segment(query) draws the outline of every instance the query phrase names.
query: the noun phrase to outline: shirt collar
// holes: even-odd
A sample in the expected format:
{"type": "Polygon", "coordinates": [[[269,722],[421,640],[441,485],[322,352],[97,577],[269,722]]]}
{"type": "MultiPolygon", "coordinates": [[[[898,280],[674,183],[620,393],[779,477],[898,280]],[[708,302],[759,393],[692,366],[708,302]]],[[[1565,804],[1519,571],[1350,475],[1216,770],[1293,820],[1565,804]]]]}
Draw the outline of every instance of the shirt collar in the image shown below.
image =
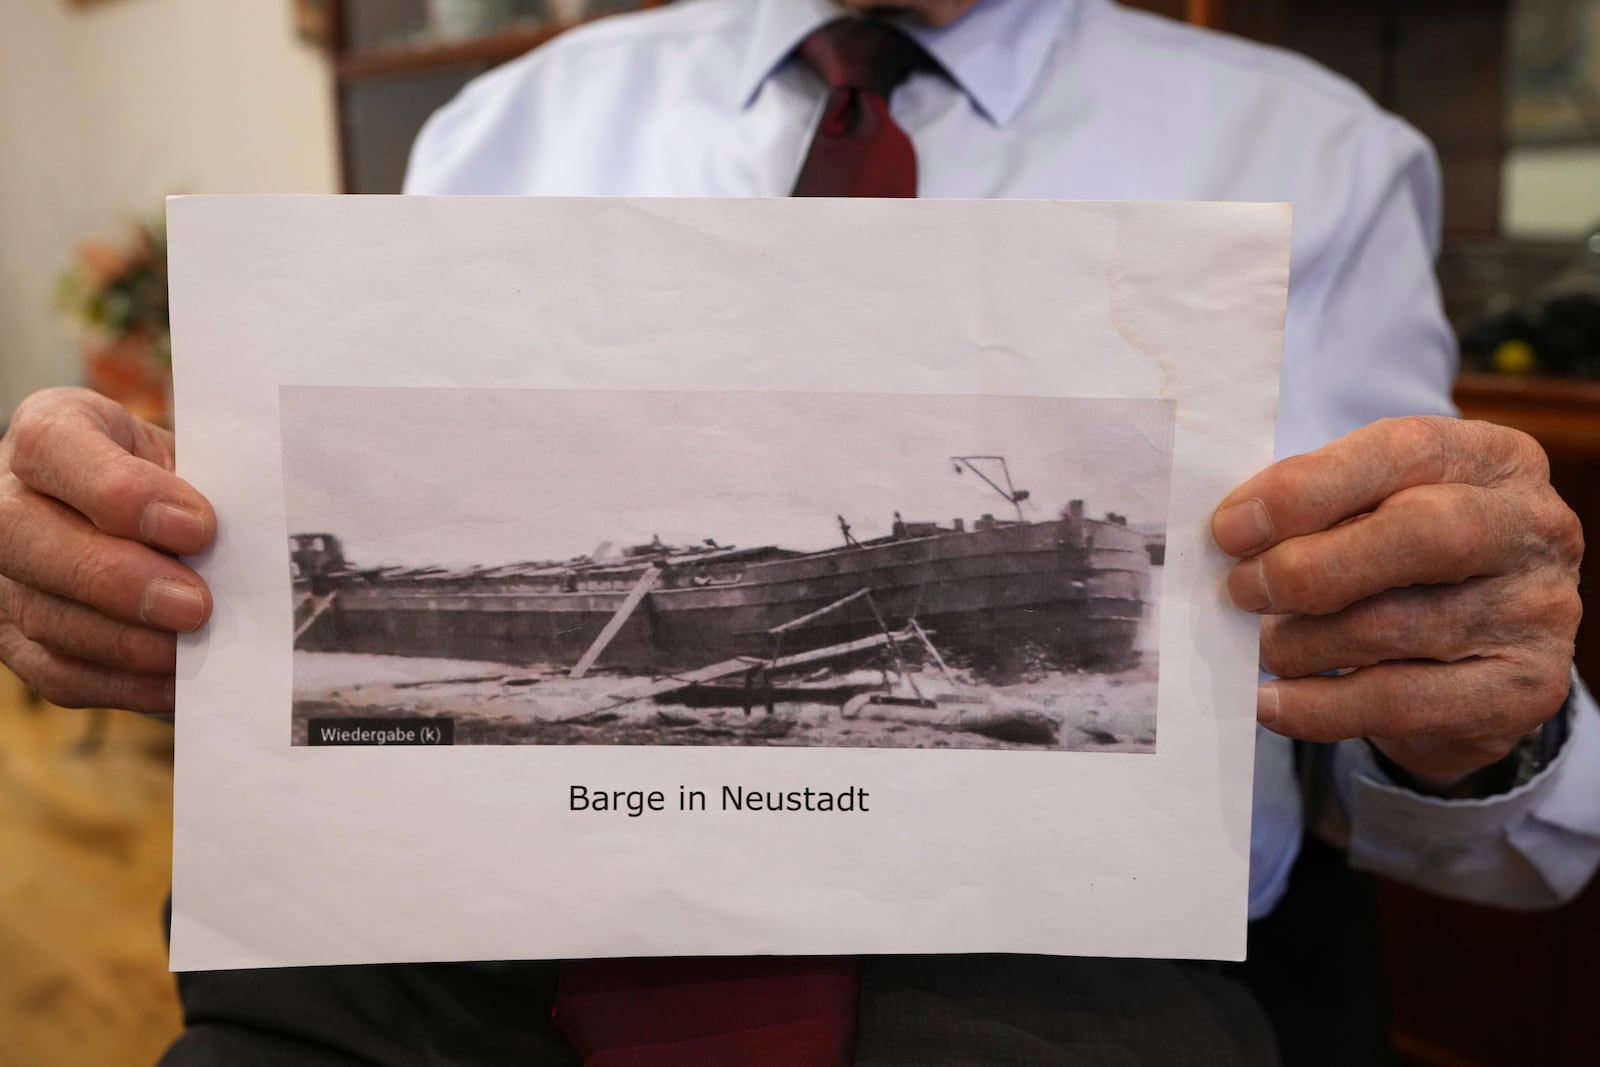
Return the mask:
{"type": "MultiPolygon", "coordinates": [[[[983,0],[952,26],[934,30],[906,18],[898,23],[934,57],[981,111],[996,125],[1007,125],[1022,106],[1040,76],[1052,46],[1068,24],[1080,0],[983,0]]],[[[810,32],[844,13],[832,0],[756,0],[756,14],[736,88],[738,105],[749,106],[762,86],[810,32]]]]}

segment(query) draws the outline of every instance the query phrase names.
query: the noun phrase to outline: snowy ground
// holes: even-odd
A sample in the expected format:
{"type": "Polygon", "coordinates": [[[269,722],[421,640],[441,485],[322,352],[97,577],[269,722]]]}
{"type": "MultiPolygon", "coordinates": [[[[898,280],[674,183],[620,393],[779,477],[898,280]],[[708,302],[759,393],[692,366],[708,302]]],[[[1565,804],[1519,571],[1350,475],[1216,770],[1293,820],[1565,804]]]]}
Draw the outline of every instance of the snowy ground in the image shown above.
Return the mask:
{"type": "MultiPolygon", "coordinates": [[[[1154,752],[1156,713],[1156,670],[1148,662],[1119,673],[1054,674],[1009,686],[952,685],[934,670],[913,673],[917,693],[936,702],[935,708],[867,704],[850,717],[838,701],[780,700],[771,716],[760,706],[747,715],[740,707],[697,708],[647,699],[618,704],[618,698],[639,687],[641,679],[598,674],[576,681],[562,675],[486,664],[323,653],[296,653],[295,740],[304,744],[306,718],[442,716],[456,720],[456,743],[603,744],[756,744],[836,747],[997,748],[1055,748],[1074,751],[1154,752]],[[964,728],[963,723],[1017,714],[1056,721],[1060,728],[1054,745],[1004,741],[964,728]]],[[[876,670],[813,679],[833,686],[857,681],[881,691],[876,670]]],[[[892,696],[911,697],[911,685],[903,678],[887,687],[892,696]]]]}

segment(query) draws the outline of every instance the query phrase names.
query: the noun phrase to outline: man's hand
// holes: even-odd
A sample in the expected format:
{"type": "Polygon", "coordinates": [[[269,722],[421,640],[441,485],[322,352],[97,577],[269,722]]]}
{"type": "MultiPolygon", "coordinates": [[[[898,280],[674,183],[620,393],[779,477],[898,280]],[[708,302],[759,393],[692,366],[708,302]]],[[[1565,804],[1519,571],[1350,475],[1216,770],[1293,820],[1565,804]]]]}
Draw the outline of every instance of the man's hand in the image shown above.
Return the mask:
{"type": "Polygon", "coordinates": [[[86,390],[60,389],[37,393],[20,405],[0,446],[0,659],[46,699],[67,706],[112,706],[147,712],[172,711],[177,632],[198,630],[210,615],[211,597],[202,580],[172,554],[200,552],[212,541],[216,520],[211,506],[199,493],[173,474],[173,435],[134,418],[115,403],[86,390]]]}
{"type": "Polygon", "coordinates": [[[1238,608],[1263,614],[1262,666],[1283,680],[1263,684],[1258,695],[1258,720],[1278,733],[1314,742],[1368,737],[1389,759],[1431,787],[1440,788],[1505,756],[1522,736],[1559,710],[1567,693],[1574,638],[1581,612],[1576,580],[1584,546],[1580,524],[1550,486],[1547,458],[1525,434],[1486,423],[1414,416],[1371,424],[1320,450],[1276,463],[1231,493],[1213,516],[1213,534],[1221,549],[1242,559],[1228,575],[1228,592],[1238,608]]]}

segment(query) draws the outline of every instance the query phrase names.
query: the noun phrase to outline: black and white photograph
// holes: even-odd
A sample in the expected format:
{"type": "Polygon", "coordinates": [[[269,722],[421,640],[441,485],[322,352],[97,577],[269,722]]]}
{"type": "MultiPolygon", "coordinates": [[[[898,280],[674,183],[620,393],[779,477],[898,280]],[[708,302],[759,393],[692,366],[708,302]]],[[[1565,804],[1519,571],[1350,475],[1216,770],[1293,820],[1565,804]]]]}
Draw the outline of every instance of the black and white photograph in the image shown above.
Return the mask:
{"type": "Polygon", "coordinates": [[[284,386],[279,390],[288,557],[293,593],[293,744],[384,744],[801,746],[1149,753],[1156,751],[1160,591],[1172,464],[1174,407],[1169,400],[719,392],[685,393],[284,386]]]}
{"type": "Polygon", "coordinates": [[[1600,144],[1600,0],[1521,0],[1512,8],[1507,54],[1509,69],[1507,132],[1513,145],[1549,147],[1600,144]]]}

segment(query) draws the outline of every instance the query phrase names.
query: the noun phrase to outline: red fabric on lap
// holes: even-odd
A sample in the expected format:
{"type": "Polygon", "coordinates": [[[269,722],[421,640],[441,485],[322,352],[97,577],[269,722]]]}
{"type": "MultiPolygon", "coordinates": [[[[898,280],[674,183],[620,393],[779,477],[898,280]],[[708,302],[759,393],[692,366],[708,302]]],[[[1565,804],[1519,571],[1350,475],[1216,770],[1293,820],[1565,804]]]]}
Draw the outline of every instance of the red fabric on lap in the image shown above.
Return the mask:
{"type": "Polygon", "coordinates": [[[588,1067],[846,1067],[853,1058],[858,969],[855,959],[834,957],[732,957],[568,961],[563,965],[555,1020],[588,1067]]]}

